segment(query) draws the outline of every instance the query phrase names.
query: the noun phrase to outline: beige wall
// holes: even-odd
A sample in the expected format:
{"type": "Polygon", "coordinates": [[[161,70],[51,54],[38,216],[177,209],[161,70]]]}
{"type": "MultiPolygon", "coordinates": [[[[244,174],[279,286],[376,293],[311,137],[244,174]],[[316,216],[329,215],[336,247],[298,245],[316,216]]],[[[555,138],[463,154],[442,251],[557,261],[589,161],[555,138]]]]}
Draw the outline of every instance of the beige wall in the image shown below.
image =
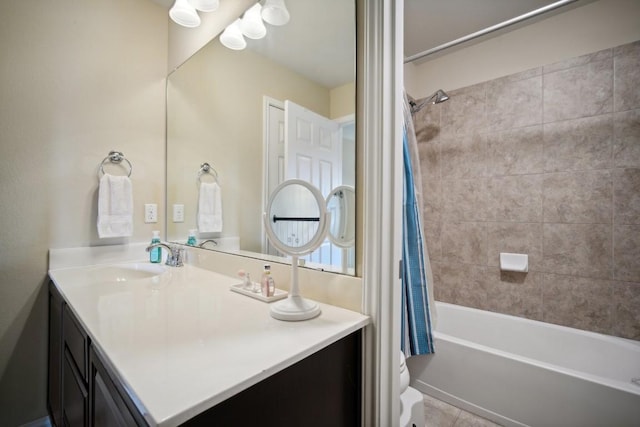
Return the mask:
{"type": "Polygon", "coordinates": [[[242,250],[260,252],[262,235],[261,221],[263,185],[263,96],[282,101],[291,100],[321,115],[328,116],[330,105],[329,90],[249,50],[231,51],[215,40],[170,75],[168,89],[168,200],[170,213],[173,203],[185,203],[185,223],[168,223],[169,239],[186,240],[188,230],[196,227],[197,188],[196,177],[200,164],[207,161],[217,171],[222,192],[224,226],[221,236],[239,236],[242,250]]]}
{"type": "Polygon", "coordinates": [[[49,247],[71,247],[149,240],[152,228],[162,229],[163,216],[157,225],[145,225],[142,220],[144,202],[164,203],[164,87],[167,59],[167,14],[161,7],[147,0],[99,0],[46,2],[26,0],[0,2],[0,49],[2,60],[0,71],[0,256],[0,425],[13,426],[44,416],[46,412],[47,304],[46,294],[47,252],[49,247]],[[129,239],[98,240],[96,229],[97,167],[111,149],[121,150],[133,164],[133,179],[135,211],[134,235],[129,239]]]}
{"type": "Polygon", "coordinates": [[[447,91],[548,64],[567,58],[581,55],[640,39],[640,2],[636,0],[600,0],[553,16],[531,25],[425,62],[406,64],[404,77],[406,92],[415,98],[426,97],[440,88],[447,91]]]}
{"type": "Polygon", "coordinates": [[[356,110],[355,105],[356,93],[355,82],[351,83],[348,83],[330,90],[330,114],[328,117],[332,119],[339,119],[350,115],[354,115],[356,110]]]}

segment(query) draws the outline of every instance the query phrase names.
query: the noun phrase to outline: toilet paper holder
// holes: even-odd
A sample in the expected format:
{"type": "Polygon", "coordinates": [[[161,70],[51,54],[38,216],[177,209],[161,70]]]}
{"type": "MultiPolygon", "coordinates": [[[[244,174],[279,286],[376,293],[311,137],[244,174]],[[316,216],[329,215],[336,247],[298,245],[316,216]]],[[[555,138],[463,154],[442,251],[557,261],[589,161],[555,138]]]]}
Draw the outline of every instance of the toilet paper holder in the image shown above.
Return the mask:
{"type": "Polygon", "coordinates": [[[528,272],[528,254],[504,253],[500,253],[500,269],[503,271],[524,272],[528,272]]]}

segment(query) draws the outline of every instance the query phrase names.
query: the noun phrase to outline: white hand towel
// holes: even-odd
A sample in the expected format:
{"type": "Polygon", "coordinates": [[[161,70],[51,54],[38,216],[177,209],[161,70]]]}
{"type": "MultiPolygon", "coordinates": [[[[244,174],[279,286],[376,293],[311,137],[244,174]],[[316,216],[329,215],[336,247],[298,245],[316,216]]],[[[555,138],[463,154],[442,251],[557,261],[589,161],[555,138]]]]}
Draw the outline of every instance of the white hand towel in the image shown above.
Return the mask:
{"type": "Polygon", "coordinates": [[[98,218],[97,222],[98,234],[100,238],[119,237],[131,236],[133,231],[133,208],[132,185],[130,179],[126,176],[115,176],[108,174],[104,174],[100,180],[98,200],[98,218]]]}
{"type": "Polygon", "coordinates": [[[198,212],[197,219],[198,231],[202,233],[207,232],[221,232],[223,224],[222,215],[221,188],[215,181],[214,183],[201,183],[199,189],[198,212]]]}

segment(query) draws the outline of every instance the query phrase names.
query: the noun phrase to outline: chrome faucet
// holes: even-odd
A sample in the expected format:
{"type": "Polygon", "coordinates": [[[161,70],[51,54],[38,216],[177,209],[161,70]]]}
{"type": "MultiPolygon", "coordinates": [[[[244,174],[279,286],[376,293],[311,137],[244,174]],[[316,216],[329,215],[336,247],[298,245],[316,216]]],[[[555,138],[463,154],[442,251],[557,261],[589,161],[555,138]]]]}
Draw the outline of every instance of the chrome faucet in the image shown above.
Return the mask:
{"type": "Polygon", "coordinates": [[[212,239],[207,239],[199,244],[199,247],[202,248],[204,247],[206,243],[210,243],[210,242],[214,244],[214,246],[217,246],[218,244],[216,240],[212,239]]]}
{"type": "Polygon", "coordinates": [[[149,252],[156,247],[165,247],[168,251],[167,258],[165,264],[169,266],[175,267],[179,267],[183,266],[183,257],[184,249],[175,244],[171,245],[165,243],[159,242],[161,243],[154,243],[148,246],[145,251],[149,252]]]}

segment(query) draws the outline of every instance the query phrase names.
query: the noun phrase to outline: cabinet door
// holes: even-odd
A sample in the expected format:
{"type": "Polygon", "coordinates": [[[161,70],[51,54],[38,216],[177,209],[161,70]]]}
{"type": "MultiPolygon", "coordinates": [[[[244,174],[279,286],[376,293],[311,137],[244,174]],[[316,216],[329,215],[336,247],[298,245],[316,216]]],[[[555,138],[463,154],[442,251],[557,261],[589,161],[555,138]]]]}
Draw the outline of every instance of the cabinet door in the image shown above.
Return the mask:
{"type": "Polygon", "coordinates": [[[63,390],[63,417],[65,426],[74,427],[85,427],[87,420],[87,390],[69,351],[66,349],[65,354],[62,374],[63,390]]]}
{"type": "Polygon", "coordinates": [[[53,426],[58,427],[63,427],[62,416],[62,331],[62,311],[63,299],[50,281],[49,286],[49,339],[48,362],[48,405],[53,426]]]}
{"type": "Polygon", "coordinates": [[[91,375],[90,382],[91,397],[90,414],[90,421],[89,425],[92,427],[123,427],[143,425],[147,425],[141,415],[137,412],[131,410],[118,390],[118,388],[111,378],[106,368],[93,349],[90,352],[90,371],[91,375]]]}

